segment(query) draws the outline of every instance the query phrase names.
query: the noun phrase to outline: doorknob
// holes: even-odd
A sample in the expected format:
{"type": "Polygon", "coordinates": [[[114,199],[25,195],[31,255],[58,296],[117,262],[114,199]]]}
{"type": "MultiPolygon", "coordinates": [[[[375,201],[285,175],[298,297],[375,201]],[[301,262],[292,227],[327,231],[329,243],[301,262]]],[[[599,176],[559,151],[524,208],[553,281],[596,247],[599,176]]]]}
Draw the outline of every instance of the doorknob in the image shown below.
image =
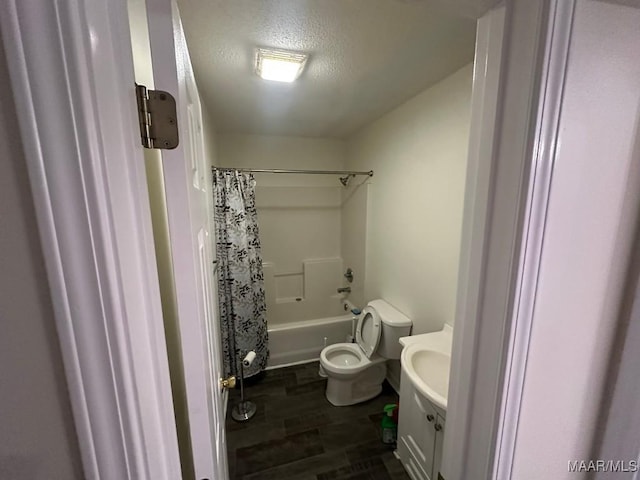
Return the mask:
{"type": "Polygon", "coordinates": [[[236,382],[236,377],[234,376],[230,376],[224,379],[222,377],[220,380],[220,387],[222,388],[231,389],[235,388],[236,382]]]}

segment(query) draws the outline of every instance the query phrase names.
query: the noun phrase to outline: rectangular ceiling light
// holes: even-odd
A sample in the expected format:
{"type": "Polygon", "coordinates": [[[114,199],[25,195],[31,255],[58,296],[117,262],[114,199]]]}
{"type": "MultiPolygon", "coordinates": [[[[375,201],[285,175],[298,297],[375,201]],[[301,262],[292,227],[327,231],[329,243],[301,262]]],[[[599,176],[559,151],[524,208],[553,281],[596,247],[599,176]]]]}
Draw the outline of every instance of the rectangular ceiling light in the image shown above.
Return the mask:
{"type": "Polygon", "coordinates": [[[308,54],[287,51],[256,48],[256,64],[255,66],[257,75],[266,80],[285,82],[293,82],[299,77],[304,68],[308,58],[308,54]]]}

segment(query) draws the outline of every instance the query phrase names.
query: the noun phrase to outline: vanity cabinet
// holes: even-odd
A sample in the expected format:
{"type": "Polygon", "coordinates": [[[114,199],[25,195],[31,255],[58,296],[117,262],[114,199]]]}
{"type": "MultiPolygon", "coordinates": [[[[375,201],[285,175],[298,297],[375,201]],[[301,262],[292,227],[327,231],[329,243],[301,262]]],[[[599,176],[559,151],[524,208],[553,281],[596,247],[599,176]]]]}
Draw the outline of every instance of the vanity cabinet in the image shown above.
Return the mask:
{"type": "Polygon", "coordinates": [[[428,401],[413,385],[407,376],[403,371],[401,382],[397,453],[406,470],[413,480],[437,480],[442,456],[443,442],[445,423],[445,412],[428,401]]]}

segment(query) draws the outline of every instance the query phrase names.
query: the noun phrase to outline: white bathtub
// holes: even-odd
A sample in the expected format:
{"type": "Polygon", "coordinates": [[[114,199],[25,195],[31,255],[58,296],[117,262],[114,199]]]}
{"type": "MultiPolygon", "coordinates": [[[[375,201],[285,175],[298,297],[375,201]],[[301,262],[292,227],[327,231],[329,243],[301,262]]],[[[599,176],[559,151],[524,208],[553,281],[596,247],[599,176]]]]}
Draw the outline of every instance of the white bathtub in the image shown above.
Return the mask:
{"type": "Polygon", "coordinates": [[[345,342],[348,335],[352,334],[355,315],[349,314],[340,316],[275,325],[268,328],[270,357],[267,365],[267,369],[277,368],[295,364],[305,363],[318,360],[321,351],[324,347],[326,337],[326,345],[345,342]]]}

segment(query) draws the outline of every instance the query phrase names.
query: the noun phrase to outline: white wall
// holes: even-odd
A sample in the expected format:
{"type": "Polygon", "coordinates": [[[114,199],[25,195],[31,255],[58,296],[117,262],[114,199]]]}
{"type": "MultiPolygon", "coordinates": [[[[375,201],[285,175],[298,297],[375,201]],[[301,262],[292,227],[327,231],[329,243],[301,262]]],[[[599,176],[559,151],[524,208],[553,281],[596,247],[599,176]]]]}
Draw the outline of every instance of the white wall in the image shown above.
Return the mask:
{"type": "Polygon", "coordinates": [[[3,100],[0,104],[0,369],[0,479],[41,478],[79,480],[84,478],[52,308],[26,168],[9,81],[4,51],[0,47],[0,88],[3,92],[3,100]]]}
{"type": "MultiPolygon", "coordinates": [[[[614,335],[620,321],[621,294],[628,269],[634,231],[637,227],[640,201],[640,55],[640,9],[604,1],[578,0],[576,5],[556,152],[539,278],[515,448],[512,477],[524,480],[544,478],[564,479],[576,478],[577,474],[568,472],[568,460],[600,459],[594,448],[602,438],[595,428],[606,419],[605,406],[612,394],[609,360],[625,343],[613,344],[614,335]]],[[[618,449],[611,460],[637,460],[637,425],[632,437],[636,443],[624,452],[618,449]],[[617,456],[628,454],[632,450],[632,458],[617,456]]],[[[637,372],[633,382],[616,387],[625,390],[627,399],[637,395],[637,372]]],[[[619,473],[620,478],[636,477],[633,473],[619,473]]],[[[637,417],[629,413],[626,425],[637,417]]],[[[619,419],[617,426],[624,426],[625,420],[619,419]]]]}
{"type": "MultiPolygon", "coordinates": [[[[341,312],[336,289],[342,285],[341,233],[341,185],[335,175],[258,174],[256,196],[263,260],[265,264],[265,279],[267,298],[267,317],[270,325],[337,315],[341,312]]],[[[235,134],[219,134],[218,139],[219,165],[226,167],[247,167],[285,169],[340,170],[344,168],[346,143],[335,139],[235,134]]]]}
{"type": "Polygon", "coordinates": [[[341,249],[345,267],[353,270],[353,282],[348,284],[352,289],[349,299],[354,305],[361,309],[366,305],[365,292],[367,237],[367,217],[368,209],[369,177],[359,176],[352,179],[347,188],[343,190],[342,198],[341,235],[341,249]]]}
{"type": "MultiPolygon", "coordinates": [[[[367,197],[364,187],[357,187],[352,201],[345,203],[347,214],[353,219],[366,214],[366,275],[363,299],[384,298],[414,321],[413,333],[422,333],[440,330],[445,323],[453,324],[457,286],[457,279],[470,117],[472,66],[468,65],[377,120],[349,139],[346,168],[350,170],[375,170],[368,189],[368,204],[363,200],[367,197]]],[[[363,258],[353,255],[359,249],[349,241],[361,243],[363,225],[352,222],[343,225],[345,263],[360,266],[363,258]],[[351,227],[355,233],[346,232],[351,227]]]]}
{"type": "Polygon", "coordinates": [[[217,158],[217,135],[214,122],[213,121],[211,113],[207,110],[206,105],[202,103],[203,128],[204,140],[205,144],[204,147],[204,151],[206,159],[206,165],[210,167],[216,165],[218,161],[217,158]]]}
{"type": "MultiPolygon", "coordinates": [[[[319,169],[340,170],[345,167],[346,146],[344,141],[337,139],[302,137],[220,133],[218,137],[218,147],[219,165],[226,167],[242,167],[288,169],[319,169]]],[[[259,186],[325,186],[333,187],[340,186],[335,176],[327,175],[306,175],[262,174],[256,173],[259,186]]]]}

